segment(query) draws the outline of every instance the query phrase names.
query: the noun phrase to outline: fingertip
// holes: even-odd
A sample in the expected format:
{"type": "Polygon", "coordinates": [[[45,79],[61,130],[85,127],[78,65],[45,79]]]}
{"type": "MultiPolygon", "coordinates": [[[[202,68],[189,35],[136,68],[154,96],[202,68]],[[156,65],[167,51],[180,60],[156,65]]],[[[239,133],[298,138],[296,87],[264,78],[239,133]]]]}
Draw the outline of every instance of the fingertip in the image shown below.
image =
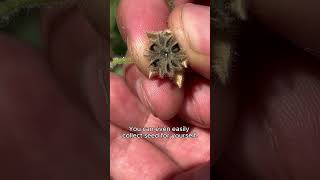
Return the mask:
{"type": "Polygon", "coordinates": [[[130,88],[130,89],[134,91],[134,94],[138,96],[140,100],[153,114],[155,116],[162,120],[169,120],[175,116],[179,111],[183,102],[184,90],[180,88],[173,84],[170,80],[156,79],[148,79],[138,70],[136,66],[133,65],[126,68],[125,74],[126,82],[130,88]]]}
{"type": "Polygon", "coordinates": [[[144,121],[144,117],[148,116],[149,112],[139,100],[136,96],[134,96],[128,88],[123,78],[113,73],[110,73],[110,92],[109,96],[110,100],[110,122],[124,129],[127,129],[129,124],[137,126],[141,126],[145,123],[144,121]]]}
{"type": "Polygon", "coordinates": [[[121,0],[118,7],[117,12],[117,21],[119,30],[122,35],[124,39],[134,40],[141,36],[145,36],[145,32],[152,31],[158,31],[166,28],[167,24],[167,19],[169,14],[169,10],[164,0],[134,0],[136,1],[128,0],[121,0]]]}
{"type": "Polygon", "coordinates": [[[178,40],[180,44],[185,51],[189,59],[189,63],[192,69],[199,73],[208,79],[210,78],[210,7],[208,6],[197,5],[188,3],[174,9],[169,18],[169,27],[173,32],[178,40]]]}
{"type": "Polygon", "coordinates": [[[184,6],[182,10],[182,15],[183,29],[184,27],[186,37],[191,48],[194,51],[204,55],[209,55],[210,53],[210,7],[208,6],[197,5],[190,3],[189,3],[185,5],[184,6]]]}
{"type": "Polygon", "coordinates": [[[163,30],[167,28],[167,21],[169,14],[169,10],[164,0],[134,0],[136,1],[128,0],[121,0],[118,7],[117,14],[117,21],[119,30],[123,38],[127,43],[129,55],[135,63],[141,72],[147,77],[148,75],[148,66],[149,60],[144,56],[146,47],[148,46],[148,39],[145,32],[153,32],[163,30]]]}
{"type": "Polygon", "coordinates": [[[152,113],[157,117],[162,120],[169,120],[173,118],[178,112],[182,104],[183,100],[183,93],[182,89],[177,87],[177,86],[166,80],[158,80],[140,79],[136,85],[138,95],[143,102],[147,104],[152,113]]]}
{"type": "Polygon", "coordinates": [[[189,123],[194,125],[198,127],[209,129],[210,127],[210,81],[200,76],[196,76],[196,77],[189,81],[188,84],[188,89],[186,89],[184,101],[179,112],[180,117],[189,123]]]}

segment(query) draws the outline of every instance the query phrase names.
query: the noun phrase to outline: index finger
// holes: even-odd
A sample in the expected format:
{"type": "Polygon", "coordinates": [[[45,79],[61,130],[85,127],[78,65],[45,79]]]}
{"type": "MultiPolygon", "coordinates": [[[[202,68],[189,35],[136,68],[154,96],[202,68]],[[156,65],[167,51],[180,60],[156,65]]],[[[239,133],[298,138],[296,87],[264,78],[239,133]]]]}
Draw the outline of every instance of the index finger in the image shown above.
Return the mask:
{"type": "Polygon", "coordinates": [[[151,112],[162,120],[169,120],[178,112],[183,100],[183,89],[177,87],[172,85],[172,82],[166,79],[160,81],[158,80],[145,78],[148,74],[148,66],[149,60],[144,56],[147,45],[148,39],[145,32],[152,32],[167,29],[167,20],[169,16],[169,9],[165,0],[134,0],[136,1],[128,0],[121,0],[117,12],[117,21],[119,29],[128,47],[128,53],[141,72],[133,74],[128,70],[125,71],[125,75],[128,85],[133,89],[137,89],[137,87],[142,87],[140,82],[143,82],[143,88],[138,88],[137,93],[140,99],[151,112]],[[166,99],[168,101],[158,101],[166,99]],[[147,97],[153,97],[151,98],[146,98],[147,97]]]}
{"type": "Polygon", "coordinates": [[[131,57],[135,62],[137,66],[142,73],[147,76],[148,74],[147,68],[148,64],[148,60],[144,56],[144,49],[146,49],[148,38],[147,40],[146,32],[151,32],[163,30],[167,28],[167,21],[169,14],[169,10],[165,0],[134,0],[136,1],[128,0],[121,0],[118,8],[117,15],[117,19],[119,30],[123,38],[127,44],[129,53],[131,57]]]}

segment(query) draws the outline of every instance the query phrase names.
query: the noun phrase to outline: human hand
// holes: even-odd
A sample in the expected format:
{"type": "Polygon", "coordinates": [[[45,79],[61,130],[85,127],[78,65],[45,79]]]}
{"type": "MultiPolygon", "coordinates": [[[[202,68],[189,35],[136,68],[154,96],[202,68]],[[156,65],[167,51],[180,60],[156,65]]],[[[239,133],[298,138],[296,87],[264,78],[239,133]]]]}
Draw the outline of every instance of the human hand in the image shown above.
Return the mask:
{"type": "MultiPolygon", "coordinates": [[[[239,87],[233,90],[239,98],[238,103],[230,100],[229,105],[237,104],[238,113],[234,122],[236,126],[220,126],[216,129],[227,129],[231,134],[231,139],[224,138],[225,148],[215,165],[217,173],[222,179],[259,179],[263,180],[273,179],[277,180],[284,179],[319,179],[320,175],[319,171],[320,161],[319,155],[320,145],[318,138],[319,131],[320,83],[319,59],[309,54],[305,50],[313,50],[316,56],[320,41],[318,18],[319,9],[313,1],[287,1],[283,0],[277,1],[262,1],[256,0],[251,2],[249,8],[251,19],[255,19],[241,36],[245,41],[241,43],[236,62],[233,66],[234,70],[239,72],[239,76],[235,78],[239,87]]],[[[214,101],[217,105],[221,101],[214,101]]]]}
{"type": "MultiPolygon", "coordinates": [[[[171,178],[185,171],[209,162],[210,158],[210,85],[209,81],[210,75],[210,12],[208,6],[185,4],[187,1],[176,2],[180,5],[170,13],[164,0],[138,0],[134,1],[128,0],[122,0],[119,5],[118,12],[118,26],[129,50],[129,55],[135,61],[135,65],[130,65],[125,68],[124,79],[111,73],[110,78],[110,160],[111,176],[115,179],[160,179],[171,178]],[[147,79],[147,66],[145,57],[143,56],[147,41],[146,32],[155,31],[166,29],[168,25],[187,54],[192,71],[186,73],[186,82],[182,88],[178,88],[169,80],[147,79]],[[142,127],[169,127],[186,125],[186,121],[198,136],[197,138],[171,139],[141,139],[136,138],[128,139],[122,138],[121,134],[127,132],[129,126],[142,127]]],[[[209,172],[205,172],[205,176],[209,177],[209,172]]],[[[208,5],[209,1],[204,4],[208,5]]]]}
{"type": "Polygon", "coordinates": [[[0,179],[105,179],[107,156],[104,151],[106,142],[105,131],[106,126],[105,99],[98,81],[97,66],[97,59],[105,59],[98,53],[104,53],[103,40],[88,24],[87,20],[75,10],[57,11],[52,9],[43,16],[42,31],[46,46],[42,49],[36,49],[1,32],[0,37],[0,82],[1,86],[0,95],[0,130],[1,134],[0,139],[1,145],[0,152],[1,166],[0,179]]]}

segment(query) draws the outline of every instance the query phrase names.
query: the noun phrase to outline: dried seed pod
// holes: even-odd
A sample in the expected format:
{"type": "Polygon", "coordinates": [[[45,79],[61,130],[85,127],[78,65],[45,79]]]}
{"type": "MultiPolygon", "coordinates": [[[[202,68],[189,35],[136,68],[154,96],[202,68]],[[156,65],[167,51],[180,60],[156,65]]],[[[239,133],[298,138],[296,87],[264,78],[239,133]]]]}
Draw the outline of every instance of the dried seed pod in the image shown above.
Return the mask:
{"type": "Polygon", "coordinates": [[[174,81],[174,82],[178,87],[182,87],[184,78],[184,71],[187,66],[187,61],[185,53],[182,49],[170,30],[166,30],[164,31],[147,33],[149,40],[149,45],[145,55],[149,60],[150,62],[148,67],[149,71],[149,79],[157,75],[161,78],[165,78],[165,77],[169,78],[174,81]]]}

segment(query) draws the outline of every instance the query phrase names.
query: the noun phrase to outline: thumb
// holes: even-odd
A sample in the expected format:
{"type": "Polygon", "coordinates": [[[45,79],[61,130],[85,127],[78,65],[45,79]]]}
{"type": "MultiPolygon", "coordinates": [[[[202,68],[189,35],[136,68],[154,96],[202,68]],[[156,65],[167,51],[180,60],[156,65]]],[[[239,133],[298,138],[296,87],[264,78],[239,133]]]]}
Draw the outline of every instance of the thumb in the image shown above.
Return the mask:
{"type": "Polygon", "coordinates": [[[189,64],[193,70],[199,73],[208,79],[210,78],[210,6],[205,6],[188,3],[174,9],[169,18],[169,28],[172,30],[183,49],[185,50],[187,55],[189,58],[189,64]]]}

